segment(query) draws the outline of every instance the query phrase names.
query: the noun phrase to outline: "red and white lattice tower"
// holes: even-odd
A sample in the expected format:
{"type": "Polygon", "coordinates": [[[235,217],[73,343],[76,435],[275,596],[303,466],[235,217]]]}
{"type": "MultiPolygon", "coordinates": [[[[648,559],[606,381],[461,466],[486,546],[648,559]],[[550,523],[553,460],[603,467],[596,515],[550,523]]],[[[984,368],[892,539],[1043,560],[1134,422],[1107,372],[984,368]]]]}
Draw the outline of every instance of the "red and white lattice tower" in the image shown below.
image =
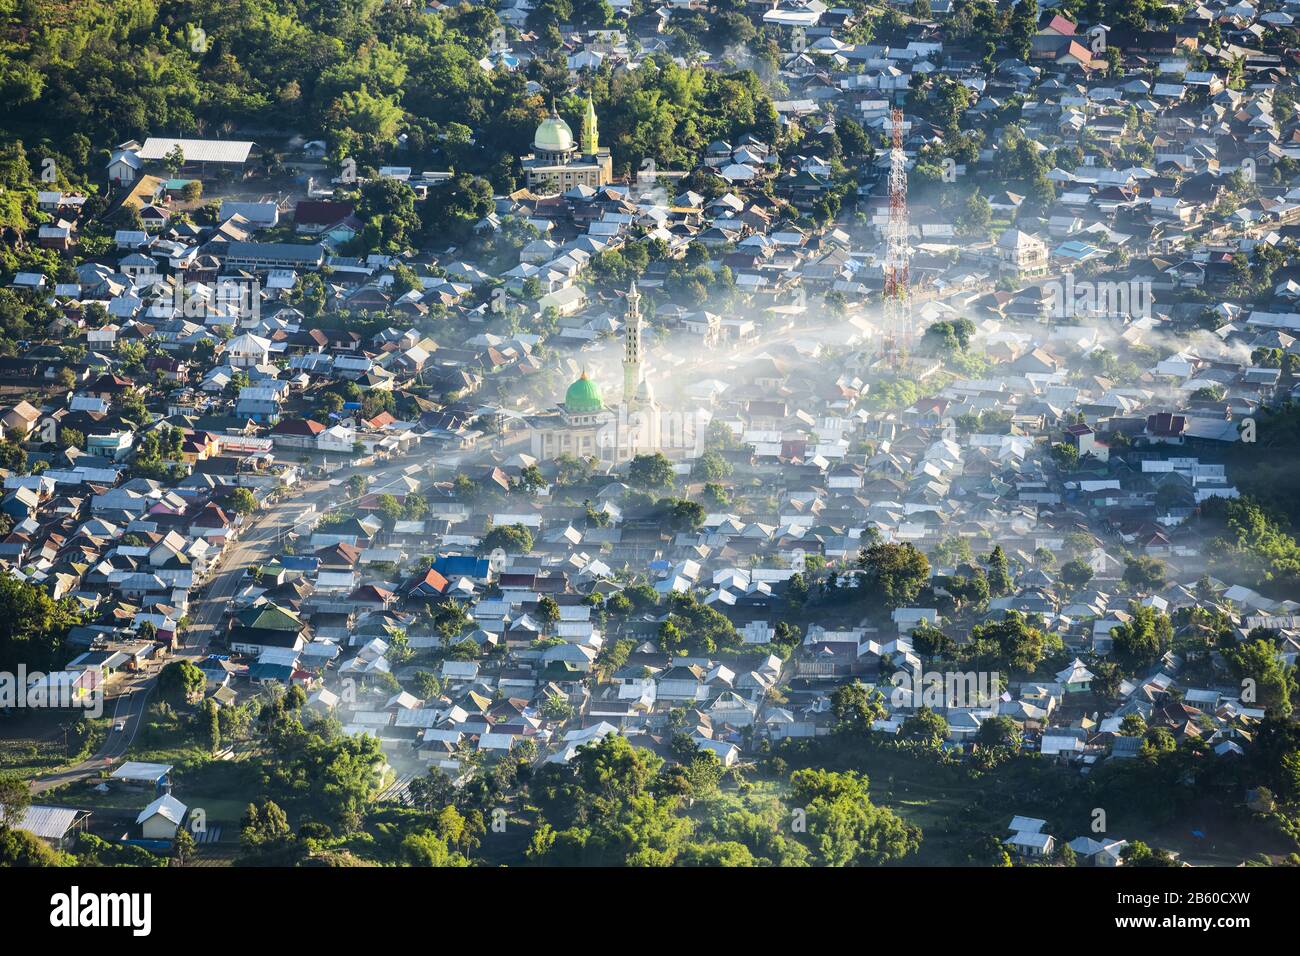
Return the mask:
{"type": "Polygon", "coordinates": [[[892,145],[890,153],[889,188],[889,215],[885,233],[886,245],[884,264],[882,357],[889,366],[898,367],[910,345],[913,331],[909,274],[909,220],[907,206],[907,182],[906,161],[903,149],[903,111],[896,108],[891,111],[892,145]]]}

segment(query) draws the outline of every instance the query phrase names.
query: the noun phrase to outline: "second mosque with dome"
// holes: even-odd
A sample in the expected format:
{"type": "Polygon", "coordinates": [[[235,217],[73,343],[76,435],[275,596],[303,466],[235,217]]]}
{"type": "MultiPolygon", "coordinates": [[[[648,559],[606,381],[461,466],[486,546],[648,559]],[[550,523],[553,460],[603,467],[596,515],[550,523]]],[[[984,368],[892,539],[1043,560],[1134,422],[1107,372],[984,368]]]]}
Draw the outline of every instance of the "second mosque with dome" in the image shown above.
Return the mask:
{"type": "Polygon", "coordinates": [[[596,113],[589,93],[585,105],[580,143],[576,142],[570,126],[553,108],[550,116],[539,125],[535,134],[532,153],[520,159],[528,189],[541,194],[565,192],[577,186],[588,186],[596,190],[612,181],[612,161],[610,150],[599,145],[596,113]]]}

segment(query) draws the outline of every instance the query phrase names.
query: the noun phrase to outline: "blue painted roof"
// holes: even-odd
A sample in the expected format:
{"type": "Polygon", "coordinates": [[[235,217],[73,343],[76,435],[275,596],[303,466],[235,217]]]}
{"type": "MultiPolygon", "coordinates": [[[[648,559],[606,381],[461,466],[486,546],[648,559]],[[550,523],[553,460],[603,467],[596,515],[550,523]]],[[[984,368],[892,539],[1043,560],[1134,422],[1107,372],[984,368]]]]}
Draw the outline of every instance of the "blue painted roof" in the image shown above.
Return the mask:
{"type": "Polygon", "coordinates": [[[433,564],[433,569],[445,577],[466,577],[477,578],[486,576],[489,569],[489,563],[487,559],[466,555],[445,555],[437,558],[433,564]]]}

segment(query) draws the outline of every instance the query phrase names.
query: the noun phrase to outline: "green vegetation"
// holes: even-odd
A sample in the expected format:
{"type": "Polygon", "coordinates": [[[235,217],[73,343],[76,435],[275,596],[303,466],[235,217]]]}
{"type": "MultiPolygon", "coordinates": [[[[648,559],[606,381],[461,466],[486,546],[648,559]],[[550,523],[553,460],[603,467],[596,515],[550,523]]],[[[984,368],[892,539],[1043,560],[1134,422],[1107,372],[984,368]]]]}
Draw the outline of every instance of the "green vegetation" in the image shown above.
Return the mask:
{"type": "Polygon", "coordinates": [[[533,541],[531,533],[527,528],[519,524],[494,527],[484,535],[480,542],[478,550],[480,554],[489,554],[499,548],[510,554],[523,554],[531,550],[533,541]]]}
{"type": "Polygon", "coordinates": [[[64,663],[64,645],[69,629],[79,620],[70,602],[54,602],[43,589],[10,575],[0,575],[0,670],[13,671],[20,662],[32,671],[42,670],[47,671],[64,663]]]}

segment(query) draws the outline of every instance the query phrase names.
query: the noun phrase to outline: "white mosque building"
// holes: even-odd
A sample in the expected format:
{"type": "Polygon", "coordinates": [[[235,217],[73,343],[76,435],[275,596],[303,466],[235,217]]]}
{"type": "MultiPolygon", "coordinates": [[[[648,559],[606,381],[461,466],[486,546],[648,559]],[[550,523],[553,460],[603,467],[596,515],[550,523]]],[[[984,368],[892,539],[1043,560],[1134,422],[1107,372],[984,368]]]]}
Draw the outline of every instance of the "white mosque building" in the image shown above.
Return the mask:
{"type": "MultiPolygon", "coordinates": [[[[552,460],[563,455],[594,458],[605,464],[617,464],[641,454],[671,451],[664,439],[665,416],[657,401],[644,364],[640,295],[634,281],[628,293],[624,331],[623,388],[622,400],[615,406],[606,406],[598,384],[584,371],[567,389],[564,400],[552,413],[533,419],[531,425],[531,454],[538,459],[552,460]]],[[[670,443],[679,451],[693,453],[698,440],[692,427],[687,441],[670,443]]]]}

